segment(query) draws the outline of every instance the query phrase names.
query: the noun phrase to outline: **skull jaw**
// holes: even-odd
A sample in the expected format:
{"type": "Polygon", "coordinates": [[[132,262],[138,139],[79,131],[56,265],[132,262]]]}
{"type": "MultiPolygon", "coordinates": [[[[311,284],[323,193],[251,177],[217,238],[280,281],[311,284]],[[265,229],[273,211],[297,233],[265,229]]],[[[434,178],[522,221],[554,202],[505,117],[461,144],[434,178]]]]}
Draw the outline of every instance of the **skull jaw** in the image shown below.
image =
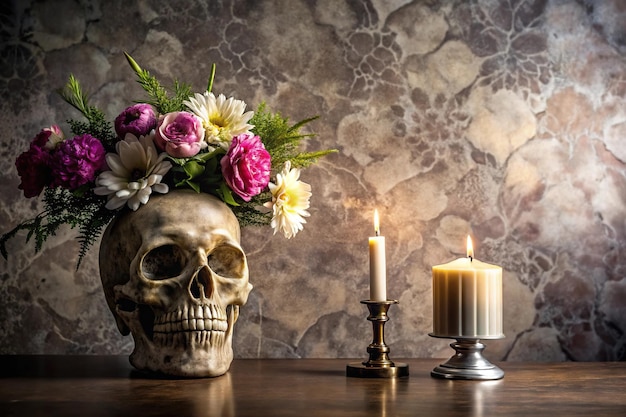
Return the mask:
{"type": "Polygon", "coordinates": [[[197,331],[162,333],[158,336],[146,334],[145,326],[139,319],[139,309],[129,312],[117,310],[119,316],[130,330],[134,340],[135,347],[129,358],[131,365],[141,371],[171,376],[196,378],[207,377],[217,377],[226,373],[229,369],[233,359],[232,336],[234,325],[239,315],[239,306],[231,306],[227,317],[228,326],[225,331],[197,331]]]}
{"type": "Polygon", "coordinates": [[[158,346],[146,339],[140,338],[135,338],[135,348],[129,358],[131,365],[141,371],[163,374],[171,376],[196,378],[207,377],[217,377],[226,373],[229,369],[233,359],[232,343],[226,343],[222,346],[198,347],[177,348],[158,346]]]}

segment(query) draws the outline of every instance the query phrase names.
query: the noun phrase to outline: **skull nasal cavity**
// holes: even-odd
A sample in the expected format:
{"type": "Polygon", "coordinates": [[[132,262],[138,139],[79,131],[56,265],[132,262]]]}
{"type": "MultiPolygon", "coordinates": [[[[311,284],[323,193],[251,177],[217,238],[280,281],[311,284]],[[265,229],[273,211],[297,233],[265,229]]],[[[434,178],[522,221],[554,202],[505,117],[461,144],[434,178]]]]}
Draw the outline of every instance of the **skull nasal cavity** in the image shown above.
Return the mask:
{"type": "Polygon", "coordinates": [[[190,292],[193,297],[197,299],[210,298],[213,292],[213,286],[211,278],[211,274],[210,270],[206,267],[202,267],[197,274],[192,280],[190,284],[190,292]]]}

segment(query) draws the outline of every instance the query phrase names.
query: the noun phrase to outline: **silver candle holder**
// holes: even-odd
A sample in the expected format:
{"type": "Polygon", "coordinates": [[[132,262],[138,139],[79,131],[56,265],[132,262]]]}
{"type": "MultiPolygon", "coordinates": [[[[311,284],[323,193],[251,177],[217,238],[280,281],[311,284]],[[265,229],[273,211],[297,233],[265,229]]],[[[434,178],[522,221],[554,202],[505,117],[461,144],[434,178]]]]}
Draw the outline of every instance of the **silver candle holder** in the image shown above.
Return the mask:
{"type": "Polygon", "coordinates": [[[446,362],[434,368],[431,372],[432,377],[448,379],[479,380],[495,380],[504,378],[504,371],[497,366],[492,364],[481,354],[486,347],[479,339],[502,339],[505,335],[495,336],[472,337],[466,336],[441,336],[431,333],[428,336],[439,338],[450,338],[457,340],[449,345],[455,350],[455,354],[446,362]]]}
{"type": "Polygon", "coordinates": [[[346,371],[347,377],[380,378],[404,377],[409,375],[409,368],[407,364],[403,363],[395,363],[389,359],[390,348],[384,343],[384,325],[389,319],[387,313],[391,304],[398,304],[397,300],[378,301],[364,300],[360,303],[366,304],[370,313],[367,320],[372,322],[373,330],[373,342],[366,348],[369,355],[369,360],[362,362],[354,362],[347,365],[346,371]]]}

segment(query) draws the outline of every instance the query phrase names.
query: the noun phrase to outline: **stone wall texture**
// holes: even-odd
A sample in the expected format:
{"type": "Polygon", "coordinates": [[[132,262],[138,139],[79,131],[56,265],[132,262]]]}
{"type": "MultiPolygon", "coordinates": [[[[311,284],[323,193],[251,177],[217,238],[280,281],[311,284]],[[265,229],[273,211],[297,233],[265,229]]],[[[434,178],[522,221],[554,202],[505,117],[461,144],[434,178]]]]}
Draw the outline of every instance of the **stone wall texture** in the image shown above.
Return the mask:
{"type": "MultiPolygon", "coordinates": [[[[249,257],[253,290],[236,326],[234,344],[237,358],[365,357],[372,335],[363,301],[369,297],[368,236],[373,234],[372,213],[377,207],[387,241],[388,295],[400,303],[391,307],[385,336],[393,357],[450,357],[449,340],[428,337],[432,327],[431,267],[465,255],[465,235],[472,234],[477,258],[504,267],[504,339],[487,342],[486,354],[491,360],[550,361],[626,360],[626,3],[622,0],[267,0],[259,1],[195,0],[14,0],[0,5],[0,142],[0,232],[4,232],[43,209],[40,200],[22,196],[14,161],[41,128],[56,123],[67,129],[66,119],[79,117],[55,92],[72,72],[92,94],[92,100],[112,119],[131,102],[144,96],[124,58],[124,50],[166,83],[179,78],[202,90],[213,62],[218,70],[214,91],[244,99],[252,109],[263,100],[295,121],[317,113],[321,118],[310,125],[318,135],[308,143],[309,149],[334,148],[340,150],[303,174],[313,188],[311,215],[303,232],[290,241],[271,234],[270,228],[246,228],[241,238],[249,257]]],[[[132,351],[133,338],[121,336],[107,307],[99,279],[96,248],[90,251],[82,266],[76,271],[78,245],[74,231],[65,228],[36,253],[23,234],[9,242],[10,260],[0,259],[0,354],[124,354],[132,351]]]]}

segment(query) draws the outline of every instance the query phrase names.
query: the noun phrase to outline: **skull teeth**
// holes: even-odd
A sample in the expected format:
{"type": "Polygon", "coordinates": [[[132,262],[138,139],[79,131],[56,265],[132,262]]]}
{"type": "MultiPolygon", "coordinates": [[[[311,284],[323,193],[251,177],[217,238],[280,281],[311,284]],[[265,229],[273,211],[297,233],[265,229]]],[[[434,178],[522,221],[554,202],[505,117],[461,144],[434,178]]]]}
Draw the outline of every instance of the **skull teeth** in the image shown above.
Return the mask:
{"type": "Polygon", "coordinates": [[[185,347],[185,349],[191,346],[200,347],[224,346],[226,336],[226,332],[206,331],[196,331],[192,332],[162,333],[155,333],[153,341],[156,345],[175,348],[185,347]]]}
{"type": "Polygon", "coordinates": [[[155,317],[154,325],[153,329],[155,333],[168,333],[190,331],[218,331],[225,332],[228,328],[228,324],[225,313],[219,308],[213,305],[197,305],[199,306],[186,307],[173,312],[169,312],[155,317]]]}

